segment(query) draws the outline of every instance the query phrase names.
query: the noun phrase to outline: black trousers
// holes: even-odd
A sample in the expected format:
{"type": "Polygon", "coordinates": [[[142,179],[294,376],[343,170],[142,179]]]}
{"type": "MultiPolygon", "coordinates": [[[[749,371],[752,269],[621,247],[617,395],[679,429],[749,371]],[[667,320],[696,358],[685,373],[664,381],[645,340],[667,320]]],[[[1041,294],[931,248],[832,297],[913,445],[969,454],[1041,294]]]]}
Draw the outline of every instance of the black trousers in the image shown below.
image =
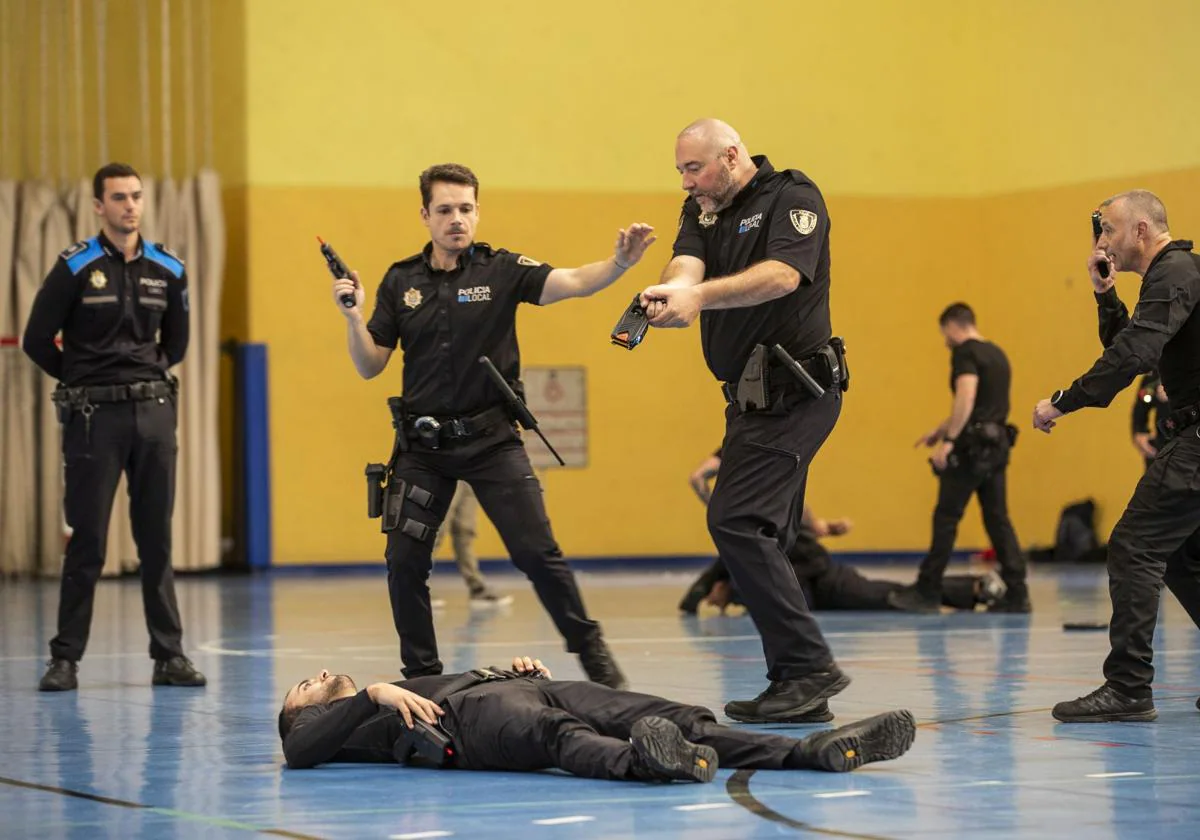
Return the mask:
{"type": "Polygon", "coordinates": [[[410,449],[398,457],[395,474],[399,479],[433,493],[434,499],[428,510],[406,500],[402,514],[430,528],[429,539],[416,539],[398,529],[388,532],[386,552],[389,592],[395,627],[399,635],[404,676],[411,677],[442,673],[443,665],[438,655],[428,584],[431,567],[432,539],[445,516],[459,479],[467,482],[475,492],[482,509],[495,526],[515,566],[527,576],[566,644],[567,650],[576,654],[586,649],[601,632],[598,623],[589,618],[575,578],[553,536],[540,487],[520,438],[512,425],[501,423],[480,436],[433,450],[413,441],[410,449]]]}
{"type": "Polygon", "coordinates": [[[63,428],[63,450],[65,465],[65,518],[73,531],[66,548],[60,591],[57,636],[49,643],[52,658],[80,661],[86,648],[92,619],[95,588],[105,562],[107,537],[112,507],[121,474],[126,474],[130,498],[132,532],[138,551],[145,617],[150,637],[149,654],[156,661],[182,655],[182,630],[170,558],[177,447],[175,405],[171,399],[160,399],[97,404],[89,422],[79,410],[72,411],[63,428]]]}
{"type": "Polygon", "coordinates": [[[932,538],[929,552],[921,564],[917,583],[918,589],[928,595],[940,597],[945,571],[953,551],[958,527],[972,494],[978,494],[985,529],[996,552],[1000,575],[1008,588],[1009,597],[1023,597],[1026,591],[1026,563],[1008,514],[1005,464],[981,476],[966,467],[949,467],[939,475],[939,495],[932,519],[932,538]]]}
{"type": "Polygon", "coordinates": [[[715,748],[722,767],[737,768],[780,769],[803,766],[793,752],[798,741],[783,736],[721,725],[707,708],[676,703],[657,696],[615,690],[596,683],[518,679],[480,685],[451,696],[441,705],[446,711],[445,725],[459,750],[457,766],[464,769],[522,771],[558,768],[582,777],[615,780],[629,780],[641,778],[633,773],[634,751],[629,741],[632,725],[645,716],[663,716],[678,725],[688,740],[715,748]]]}
{"type": "Polygon", "coordinates": [[[1153,637],[1158,617],[1161,588],[1164,582],[1200,628],[1200,428],[1192,427],[1165,444],[1139,482],[1108,543],[1107,565],[1113,614],[1110,629],[1111,651],[1103,666],[1107,684],[1129,697],[1151,697],[1153,637]]]}
{"type": "MultiPolygon", "coordinates": [[[[890,581],[868,579],[850,566],[834,564],[824,573],[803,583],[812,594],[811,602],[815,610],[855,610],[868,611],[892,609],[887,600],[889,594],[904,588],[903,584],[890,581]]],[[[976,586],[978,578],[972,575],[952,575],[944,577],[941,595],[943,605],[960,610],[973,610],[977,603],[976,586]]]]}
{"type": "MultiPolygon", "coordinates": [[[[818,574],[809,574],[804,571],[814,565],[807,560],[798,562],[799,540],[791,551],[789,558],[809,604],[815,611],[838,610],[876,611],[892,609],[887,599],[889,594],[904,588],[904,584],[888,581],[868,579],[852,567],[833,562],[821,548],[826,557],[818,574]]],[[[950,575],[943,578],[942,604],[956,609],[973,610],[977,602],[976,587],[979,577],[971,575],[950,575]]],[[[701,573],[693,587],[700,586],[707,593],[715,582],[729,580],[729,573],[723,562],[719,558],[701,573]]],[[[742,603],[741,595],[735,589],[732,600],[737,603],[742,603]]]]}
{"type": "Polygon", "coordinates": [[[720,558],[724,561],[761,636],[770,681],[794,679],[829,668],[834,659],[811,612],[787,556],[799,528],[809,464],[836,424],[842,405],[841,392],[830,389],[819,400],[785,393],[782,404],[770,410],[743,413],[731,404],[727,410],[727,424],[720,475],[708,507],[708,527],[720,558]]]}

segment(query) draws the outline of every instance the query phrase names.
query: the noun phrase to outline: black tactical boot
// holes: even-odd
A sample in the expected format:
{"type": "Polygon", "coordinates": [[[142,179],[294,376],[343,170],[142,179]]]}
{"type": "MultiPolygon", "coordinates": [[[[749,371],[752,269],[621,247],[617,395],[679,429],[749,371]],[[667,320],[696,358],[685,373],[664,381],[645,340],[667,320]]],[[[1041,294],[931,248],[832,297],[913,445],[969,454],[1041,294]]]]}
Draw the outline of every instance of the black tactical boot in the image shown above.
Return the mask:
{"type": "Polygon", "coordinates": [[[787,766],[823,770],[833,772],[847,772],[869,763],[898,758],[910,748],[915,738],[916,726],[913,715],[907,709],[885,713],[835,729],[810,736],[797,744],[787,766]]]}
{"type": "Polygon", "coordinates": [[[78,686],[77,678],[78,662],[54,658],[49,662],[49,666],[39,684],[39,691],[63,691],[76,690],[78,686]]]}
{"type": "Polygon", "coordinates": [[[887,599],[889,605],[894,609],[911,612],[924,613],[939,613],[941,608],[940,598],[923,592],[915,586],[911,586],[889,593],[887,599]]]}
{"type": "Polygon", "coordinates": [[[597,636],[593,638],[585,649],[579,654],[580,662],[589,680],[609,687],[614,689],[623,690],[627,687],[627,680],[617,665],[606,643],[602,637],[597,636]]]}
{"type": "Polygon", "coordinates": [[[850,684],[850,678],[844,675],[836,665],[830,665],[829,670],[815,673],[793,680],[772,681],[765,690],[752,700],[732,701],[726,704],[724,710],[726,715],[735,720],[747,723],[791,723],[822,722],[832,719],[826,700],[845,689],[850,684]]]}
{"type": "Polygon", "coordinates": [[[1004,613],[1013,613],[1024,614],[1031,613],[1032,609],[1027,587],[1022,587],[1009,589],[1004,596],[987,607],[987,612],[1004,613]]]}
{"type": "Polygon", "coordinates": [[[205,686],[207,681],[204,675],[197,670],[185,656],[179,655],[166,660],[156,660],[153,675],[152,684],[158,686],[166,685],[175,686],[198,687],[205,686]]]}
{"type": "Polygon", "coordinates": [[[1106,684],[1087,695],[1072,701],[1061,702],[1055,705],[1052,711],[1053,717],[1062,722],[1124,722],[1153,721],[1158,717],[1152,698],[1136,699],[1125,696],[1106,684]]]}
{"type": "Polygon", "coordinates": [[[718,768],[718,755],[712,747],[689,742],[676,724],[662,717],[650,716],[639,720],[632,726],[630,740],[635,751],[636,759],[632,771],[637,778],[651,780],[677,780],[703,782],[712,782],[718,768]]]}

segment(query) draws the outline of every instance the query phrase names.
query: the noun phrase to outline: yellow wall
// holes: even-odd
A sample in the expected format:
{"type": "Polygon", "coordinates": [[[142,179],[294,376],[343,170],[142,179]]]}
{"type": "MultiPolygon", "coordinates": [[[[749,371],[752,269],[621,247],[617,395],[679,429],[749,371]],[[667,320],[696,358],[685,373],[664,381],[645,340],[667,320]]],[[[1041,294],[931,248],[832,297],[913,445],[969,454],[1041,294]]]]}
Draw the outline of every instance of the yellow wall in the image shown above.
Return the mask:
{"type": "MultiPolygon", "coordinates": [[[[849,341],[855,380],[842,421],[814,466],[810,497],[822,510],[853,516],[860,527],[840,544],[849,549],[919,549],[926,541],[935,484],[911,441],[947,410],[946,357],[934,324],[942,305],[962,297],[979,309],[982,330],[1007,348],[1015,366],[1014,419],[1024,427],[1032,402],[1082,372],[1097,350],[1083,267],[1087,211],[1103,196],[1137,184],[1161,191],[1180,236],[1200,226],[1200,133],[1190,101],[1199,80],[1192,47],[1200,33],[1200,7],[1191,0],[1164,0],[1133,10],[1121,0],[986,3],[975,0],[868,0],[820,5],[778,1],[737,8],[718,2],[565,4],[540,0],[508,5],[471,0],[452,9],[408,0],[212,0],[215,162],[224,179],[230,232],[222,334],[270,344],[276,562],[376,560],[383,540],[362,512],[362,465],[387,453],[389,427],[382,399],[398,389],[399,369],[367,384],[354,375],[313,235],[329,238],[374,287],[388,263],[421,247],[415,175],[429,163],[460,159],[483,177],[481,238],[563,265],[605,255],[616,227],[638,218],[656,224],[665,240],[619,287],[595,299],[521,311],[520,332],[526,364],[587,364],[592,442],[588,470],[549,472],[546,494],[557,533],[568,555],[708,552],[702,512],[683,479],[720,436],[720,399],[700,359],[697,332],[656,332],[632,354],[610,347],[605,338],[630,291],[652,280],[668,252],[680,198],[672,158],[673,134],[695,116],[714,114],[734,122],[754,151],[808,171],[824,189],[833,215],[834,326],[849,341]]],[[[1023,542],[1047,541],[1061,503],[1088,492],[1099,497],[1109,526],[1138,476],[1139,461],[1126,441],[1126,396],[1112,410],[1073,417],[1049,438],[1025,430],[1014,457],[1012,507],[1023,542]]],[[[96,151],[94,100],[86,97],[83,145],[59,144],[59,126],[73,126],[72,67],[50,66],[50,100],[38,99],[40,3],[4,0],[0,42],[16,83],[1,93],[0,110],[17,141],[0,150],[0,175],[90,175],[96,151]],[[42,101],[54,139],[42,164],[42,101]]],[[[108,0],[109,154],[161,175],[157,39],[151,47],[151,137],[143,136],[137,78],[136,0],[108,0]]],[[[173,172],[184,169],[181,15],[173,25],[173,172]]],[[[69,22],[51,20],[51,44],[70,43],[69,22]]],[[[965,545],[985,539],[973,513],[961,531],[965,545]]],[[[85,38],[86,91],[93,86],[94,49],[85,38]]],[[[480,552],[497,557],[500,543],[486,528],[480,552]]],[[[158,3],[149,3],[151,33],[158,33],[158,3]]],[[[1126,297],[1136,295],[1136,279],[1121,278],[1126,297]]]]}
{"type": "MultiPolygon", "coordinates": [[[[365,384],[353,372],[313,235],[327,237],[374,288],[389,263],[421,247],[415,175],[433,161],[460,160],[483,178],[481,238],[564,266],[603,256],[617,227],[639,218],[657,225],[665,240],[619,287],[594,299],[521,312],[520,333],[525,364],[585,364],[589,369],[590,467],[549,473],[545,480],[552,520],[567,555],[706,553],[711,547],[685,475],[719,440],[721,402],[700,357],[697,332],[656,332],[633,354],[609,346],[605,336],[629,293],[652,280],[668,253],[680,199],[671,160],[673,134],[695,115],[720,114],[739,128],[754,151],[805,169],[824,187],[833,217],[834,328],[848,339],[855,380],[842,421],[814,466],[810,499],[824,511],[852,516],[860,527],[840,544],[847,549],[920,549],[926,542],[935,485],[912,441],[948,410],[947,355],[936,329],[936,314],[949,301],[966,298],[979,310],[982,330],[1007,348],[1014,365],[1013,418],[1024,427],[1033,402],[1080,373],[1097,353],[1093,309],[1084,274],[1086,215],[1099,199],[1135,184],[1160,190],[1181,234],[1200,223],[1200,151],[1186,102],[1196,77],[1189,47],[1200,28],[1200,13],[1189,1],[1156,4],[1154,19],[1132,20],[1118,2],[919,3],[762,4],[752,16],[719,3],[645,4],[622,0],[603,9],[536,1],[513,8],[470,2],[449,21],[441,8],[406,2],[358,2],[338,11],[325,3],[260,1],[246,8],[248,137],[249,335],[271,344],[273,467],[277,563],[359,561],[381,556],[377,524],[363,517],[362,465],[385,456],[390,440],[384,398],[398,390],[399,369],[365,384]],[[1114,25],[1134,44],[1154,44],[1154,66],[1127,70],[1097,61],[1097,43],[1112,43],[1114,25]],[[1139,112],[1162,122],[1148,134],[1139,112]]],[[[1127,441],[1127,399],[1112,410],[1073,417],[1049,439],[1025,429],[1014,457],[1012,507],[1023,542],[1048,542],[1061,504],[1087,493],[1099,497],[1106,527],[1123,504],[1141,465],[1127,441]]],[[[961,530],[962,544],[979,545],[986,539],[973,512],[961,530]]],[[[482,555],[501,556],[499,540],[485,526],[482,555]]]]}

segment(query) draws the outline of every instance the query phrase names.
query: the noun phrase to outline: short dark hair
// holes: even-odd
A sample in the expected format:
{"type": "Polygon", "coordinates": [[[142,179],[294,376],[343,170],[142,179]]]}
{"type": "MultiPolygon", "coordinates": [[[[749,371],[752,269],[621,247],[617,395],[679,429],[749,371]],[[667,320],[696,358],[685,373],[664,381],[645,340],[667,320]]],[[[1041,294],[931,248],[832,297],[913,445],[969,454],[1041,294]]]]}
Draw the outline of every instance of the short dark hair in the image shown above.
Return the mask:
{"type": "Polygon", "coordinates": [[[478,178],[468,167],[453,163],[448,163],[430,166],[420,174],[419,181],[423,207],[428,208],[432,199],[432,188],[434,183],[439,182],[455,183],[472,187],[478,201],[479,183],[478,178]]]}
{"type": "Polygon", "coordinates": [[[945,327],[948,323],[952,322],[960,326],[972,326],[976,323],[974,313],[970,306],[962,302],[957,302],[950,305],[943,311],[939,317],[939,325],[945,327]]]}
{"type": "Polygon", "coordinates": [[[110,178],[135,177],[141,180],[139,173],[132,166],[123,163],[113,162],[101,167],[95,174],[93,178],[93,193],[95,198],[102,201],[104,197],[105,181],[110,178]]]}
{"type": "Polygon", "coordinates": [[[305,707],[294,704],[290,706],[286,703],[292,689],[289,689],[285,695],[283,704],[278,717],[278,726],[281,742],[285,740],[287,735],[290,731],[298,714],[305,707]]]}

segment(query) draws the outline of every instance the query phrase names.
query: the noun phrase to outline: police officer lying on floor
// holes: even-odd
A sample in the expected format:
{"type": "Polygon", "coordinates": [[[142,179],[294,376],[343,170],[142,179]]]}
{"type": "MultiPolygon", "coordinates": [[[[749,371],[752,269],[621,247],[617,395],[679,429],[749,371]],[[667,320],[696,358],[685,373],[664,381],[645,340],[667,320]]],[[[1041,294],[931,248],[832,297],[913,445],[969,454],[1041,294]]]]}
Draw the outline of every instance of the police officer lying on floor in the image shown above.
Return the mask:
{"type": "Polygon", "coordinates": [[[796,739],[720,725],[710,710],[582,681],[555,681],[540,660],[517,656],[510,671],[483,669],[462,674],[417,677],[395,683],[374,683],[359,691],[350,676],[322,672],[287,691],[279,717],[279,730],[287,765],[292,768],[309,768],[325,762],[388,762],[407,759],[407,738],[416,717],[449,736],[454,756],[449,766],[474,770],[527,771],[557,768],[581,777],[636,781],[712,781],[720,763],[732,768],[850,771],[868,763],[898,758],[910,748],[915,736],[915,721],[909,711],[892,711],[841,727],[796,739]]]}
{"type": "MultiPolygon", "coordinates": [[[[795,543],[788,552],[788,558],[812,610],[894,610],[888,602],[889,595],[904,588],[903,583],[868,579],[852,567],[836,562],[819,540],[824,537],[846,534],[852,526],[848,519],[818,519],[806,503],[795,543]]],[[[741,597],[723,561],[718,557],[694,582],[678,606],[682,612],[694,614],[702,601],[723,610],[730,604],[743,604],[741,597]]],[[[954,575],[943,578],[942,604],[955,609],[974,610],[977,604],[989,605],[999,600],[1005,594],[1005,585],[994,571],[984,575],[954,575]]],[[[688,481],[702,501],[707,502],[710,495],[707,481],[717,475],[720,463],[720,449],[697,468],[688,481]]]]}

